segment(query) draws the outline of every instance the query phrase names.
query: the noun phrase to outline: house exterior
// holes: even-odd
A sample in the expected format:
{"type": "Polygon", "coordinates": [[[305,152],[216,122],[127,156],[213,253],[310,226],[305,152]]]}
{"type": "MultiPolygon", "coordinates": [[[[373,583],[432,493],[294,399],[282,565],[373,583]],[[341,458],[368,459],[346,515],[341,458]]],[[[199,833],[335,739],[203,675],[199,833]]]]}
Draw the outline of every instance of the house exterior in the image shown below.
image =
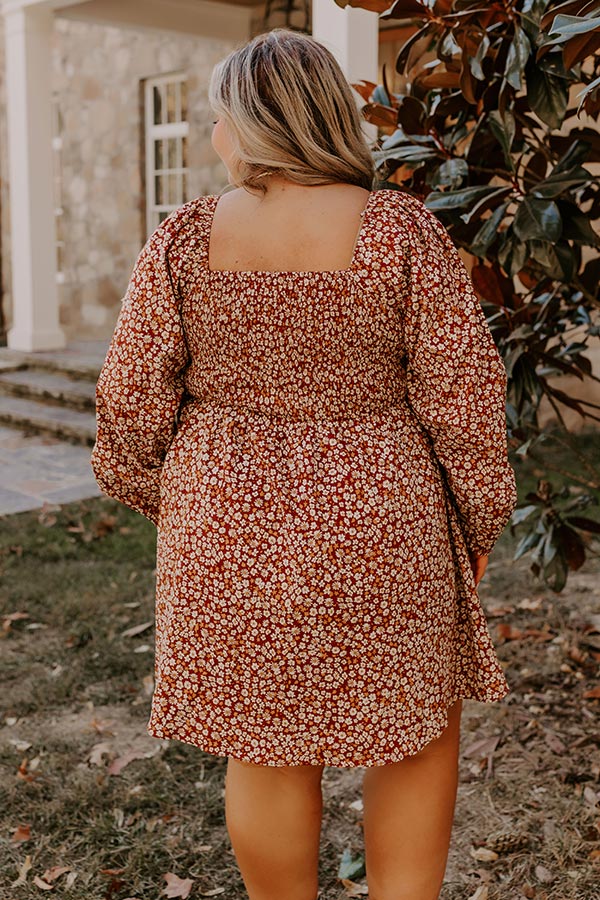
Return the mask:
{"type": "MultiPolygon", "coordinates": [[[[273,12],[268,22],[264,14],[276,4],[253,4],[251,0],[143,0],[2,0],[0,22],[0,311],[0,342],[18,351],[57,350],[74,340],[109,340],[133,264],[148,235],[170,211],[195,196],[220,191],[226,184],[226,172],[211,146],[212,117],[207,98],[208,81],[215,62],[260,31],[286,23],[273,12]]],[[[333,0],[314,0],[303,9],[299,0],[298,17],[307,12],[310,31],[336,54],[349,80],[378,80],[380,59],[393,61],[401,35],[390,29],[387,42],[376,14],[360,9],[340,9],[333,0]]]]}

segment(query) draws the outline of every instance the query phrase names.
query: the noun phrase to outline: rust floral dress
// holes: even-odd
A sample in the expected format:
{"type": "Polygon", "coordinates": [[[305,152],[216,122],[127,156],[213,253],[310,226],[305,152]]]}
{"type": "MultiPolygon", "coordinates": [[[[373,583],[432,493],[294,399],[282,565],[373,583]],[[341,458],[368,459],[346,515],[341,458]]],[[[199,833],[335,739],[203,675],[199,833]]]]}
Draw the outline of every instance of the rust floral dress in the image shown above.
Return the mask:
{"type": "Polygon", "coordinates": [[[370,193],[349,268],[335,271],[222,271],[208,268],[209,237],[218,195],[195,198],[171,214],[153,233],[138,257],[97,385],[97,437],[91,463],[101,489],[157,525],[155,685],[148,730],[152,736],[188,742],[210,753],[268,765],[378,766],[415,753],[445,729],[448,707],[458,698],[499,701],[509,689],[493,645],[471,572],[469,554],[488,554],[505,526],[516,501],[514,474],[507,461],[505,422],[505,372],[464,267],[445,229],[420,202],[399,191],[380,190],[370,193]]]}

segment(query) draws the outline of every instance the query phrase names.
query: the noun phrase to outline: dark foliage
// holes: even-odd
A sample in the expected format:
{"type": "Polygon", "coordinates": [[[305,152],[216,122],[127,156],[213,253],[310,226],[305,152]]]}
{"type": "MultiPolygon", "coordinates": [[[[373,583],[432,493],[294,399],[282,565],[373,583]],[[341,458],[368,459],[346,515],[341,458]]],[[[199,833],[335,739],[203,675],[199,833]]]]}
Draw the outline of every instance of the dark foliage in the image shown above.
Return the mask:
{"type": "MultiPolygon", "coordinates": [[[[592,167],[600,161],[600,133],[595,123],[600,109],[600,12],[599,0],[571,0],[559,4],[544,0],[502,0],[490,3],[468,0],[398,0],[391,6],[383,0],[337,0],[338,4],[369,8],[414,30],[399,52],[395,68],[408,79],[404,93],[391,93],[385,71],[383,86],[365,82],[355,85],[365,100],[364,116],[383,130],[375,154],[381,184],[417,195],[444,222],[457,246],[476,258],[471,275],[508,372],[508,428],[513,452],[539,460],[543,471],[551,467],[549,432],[540,427],[539,406],[546,397],[563,431],[558,440],[569,440],[562,413],[567,406],[589,420],[600,421],[600,407],[576,392],[559,389],[556,376],[573,375],[584,389],[596,377],[586,354],[591,339],[600,335],[600,262],[596,227],[600,214],[600,189],[592,167]]],[[[568,512],[597,502],[600,481],[598,452],[595,457],[574,460],[575,470],[559,474],[567,481],[559,490],[544,480],[526,508],[517,510],[513,524],[530,528],[519,546],[519,554],[532,553],[534,570],[558,591],[564,586],[568,569],[579,568],[599,527],[597,522],[568,512]]]]}

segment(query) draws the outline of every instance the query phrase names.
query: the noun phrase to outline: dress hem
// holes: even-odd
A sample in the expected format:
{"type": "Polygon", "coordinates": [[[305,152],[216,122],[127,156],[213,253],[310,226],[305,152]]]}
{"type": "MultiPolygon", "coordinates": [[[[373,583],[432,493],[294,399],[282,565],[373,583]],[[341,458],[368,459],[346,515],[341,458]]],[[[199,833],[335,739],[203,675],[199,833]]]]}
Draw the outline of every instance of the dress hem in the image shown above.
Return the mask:
{"type": "Polygon", "coordinates": [[[147,733],[156,739],[176,740],[196,747],[204,752],[221,757],[231,756],[240,761],[260,765],[277,767],[309,765],[317,766],[321,765],[337,768],[359,768],[380,767],[416,755],[430,743],[440,737],[449,724],[448,709],[459,700],[473,700],[486,703],[499,702],[511,692],[508,686],[503,691],[488,691],[484,696],[473,693],[460,692],[452,696],[433,728],[429,730],[426,737],[415,745],[415,749],[409,752],[395,751],[371,761],[364,760],[360,762],[347,759],[341,759],[339,755],[325,750],[321,754],[322,758],[314,761],[300,760],[267,760],[245,752],[239,755],[239,751],[225,740],[218,742],[203,739],[201,743],[195,742],[190,734],[174,729],[162,728],[157,725],[147,724],[147,733]]]}

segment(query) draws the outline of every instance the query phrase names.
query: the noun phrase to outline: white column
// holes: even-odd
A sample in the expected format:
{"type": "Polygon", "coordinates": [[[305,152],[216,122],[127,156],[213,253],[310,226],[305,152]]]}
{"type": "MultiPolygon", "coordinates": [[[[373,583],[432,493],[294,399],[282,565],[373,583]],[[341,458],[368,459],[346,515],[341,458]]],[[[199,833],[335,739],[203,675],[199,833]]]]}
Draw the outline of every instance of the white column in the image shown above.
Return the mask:
{"type": "Polygon", "coordinates": [[[54,211],[51,103],[52,65],[51,46],[53,26],[53,12],[47,5],[23,7],[6,4],[4,8],[6,51],[8,162],[11,230],[13,323],[8,332],[8,347],[28,351],[64,348],[65,337],[59,325],[56,274],[56,233],[54,211]]]}
{"type": "Polygon", "coordinates": [[[349,82],[366,80],[378,83],[378,24],[379,18],[377,13],[358,8],[346,7],[342,9],[332,0],[312,0],[312,36],[325,45],[336,57],[349,82]]]}

